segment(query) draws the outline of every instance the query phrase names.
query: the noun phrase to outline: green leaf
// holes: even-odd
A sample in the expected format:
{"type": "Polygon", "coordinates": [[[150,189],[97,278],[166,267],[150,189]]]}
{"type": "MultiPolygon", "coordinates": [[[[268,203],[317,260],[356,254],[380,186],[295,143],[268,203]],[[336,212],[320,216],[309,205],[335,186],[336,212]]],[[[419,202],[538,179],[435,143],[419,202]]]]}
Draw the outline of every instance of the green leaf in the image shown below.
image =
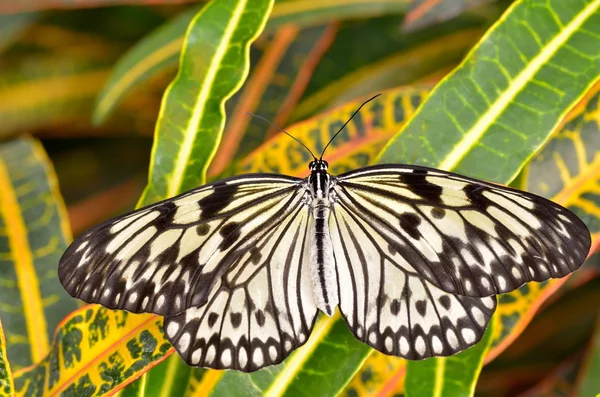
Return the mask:
{"type": "Polygon", "coordinates": [[[0,321],[0,397],[10,397],[14,396],[14,387],[13,376],[11,370],[10,365],[7,358],[6,346],[6,342],[3,327],[0,321]]]}
{"type": "Polygon", "coordinates": [[[250,44],[263,29],[272,5],[272,0],[249,1],[245,0],[215,0],[201,10],[190,23],[184,44],[178,75],[165,92],[156,130],[156,140],[154,145],[148,185],[139,203],[149,204],[193,188],[204,183],[208,165],[212,159],[219,144],[225,122],[224,103],[242,84],[248,73],[249,65],[248,54],[250,44]]]}
{"type": "Polygon", "coordinates": [[[600,310],[599,312],[598,321],[597,321],[591,340],[587,349],[583,365],[578,375],[577,388],[574,395],[578,397],[594,397],[600,390],[600,377],[597,375],[600,374],[600,310]]]}
{"type": "Polygon", "coordinates": [[[14,371],[37,362],[49,352],[52,333],[63,317],[76,308],[77,304],[63,289],[56,276],[56,264],[71,238],[66,213],[51,164],[39,142],[28,136],[0,144],[0,274],[0,313],[8,343],[7,353],[14,371]]]}
{"type": "Polygon", "coordinates": [[[61,8],[67,9],[80,8],[105,7],[121,4],[159,4],[176,4],[192,0],[83,0],[74,1],[64,0],[30,0],[24,1],[0,0],[0,14],[13,14],[61,8]]]}
{"type": "MultiPolygon", "coordinates": [[[[153,77],[176,67],[181,49],[186,28],[199,9],[196,7],[191,10],[187,11],[146,37],[124,55],[116,64],[112,74],[101,93],[98,97],[93,117],[94,123],[99,124],[105,120],[126,95],[153,77]]],[[[266,28],[266,32],[272,32],[286,24],[293,23],[296,27],[312,26],[342,19],[355,18],[363,18],[387,14],[404,12],[407,8],[408,0],[328,0],[322,1],[288,0],[275,4],[266,28]]]]}
{"type": "Polygon", "coordinates": [[[573,0],[566,3],[562,0],[520,0],[512,5],[458,68],[437,86],[399,136],[391,141],[381,155],[381,162],[402,162],[412,164],[420,164],[465,173],[478,178],[507,183],[516,175],[522,166],[543,144],[564,116],[600,76],[600,0],[573,0]]]}
{"type": "Polygon", "coordinates": [[[490,346],[492,338],[494,319],[492,319],[482,339],[474,346],[453,356],[432,358],[421,361],[407,361],[405,392],[406,397],[424,397],[433,396],[438,397],[473,396],[478,377],[483,365],[483,359],[490,346]]]}

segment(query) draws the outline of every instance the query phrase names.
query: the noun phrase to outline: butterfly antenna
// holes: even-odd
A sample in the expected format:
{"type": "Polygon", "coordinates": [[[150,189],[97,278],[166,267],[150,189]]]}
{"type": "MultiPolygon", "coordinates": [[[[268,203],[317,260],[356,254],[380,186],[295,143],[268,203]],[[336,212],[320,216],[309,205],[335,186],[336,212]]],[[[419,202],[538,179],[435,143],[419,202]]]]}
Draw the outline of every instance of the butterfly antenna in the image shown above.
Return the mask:
{"type": "Polygon", "coordinates": [[[317,160],[316,156],[313,153],[305,144],[295,137],[290,134],[282,128],[272,123],[272,122],[265,118],[259,115],[248,112],[245,112],[246,114],[260,119],[266,122],[280,131],[284,133],[299,143],[305,148],[307,149],[315,161],[317,160]]]}
{"type": "Polygon", "coordinates": [[[352,115],[344,124],[334,135],[327,144],[323,150],[320,157],[321,161],[325,152],[325,151],[332,142],[336,137],[345,127],[354,117],[361,109],[361,108],[369,102],[381,95],[382,94],[377,94],[369,99],[362,103],[359,107],[352,115]]]}

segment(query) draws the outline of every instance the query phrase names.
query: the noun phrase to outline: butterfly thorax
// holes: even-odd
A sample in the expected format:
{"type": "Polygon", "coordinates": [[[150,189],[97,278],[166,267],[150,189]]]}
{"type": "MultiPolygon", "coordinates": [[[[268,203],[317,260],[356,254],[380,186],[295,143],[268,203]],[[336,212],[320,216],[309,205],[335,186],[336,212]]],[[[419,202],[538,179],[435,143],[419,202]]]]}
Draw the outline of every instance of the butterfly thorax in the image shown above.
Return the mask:
{"type": "Polygon", "coordinates": [[[327,165],[325,161],[318,160],[310,163],[311,174],[307,179],[307,189],[311,195],[310,206],[312,217],[310,252],[310,265],[313,290],[317,307],[326,314],[332,315],[338,303],[337,277],[336,273],[329,227],[329,220],[331,209],[331,189],[334,179],[327,173],[327,165]]]}

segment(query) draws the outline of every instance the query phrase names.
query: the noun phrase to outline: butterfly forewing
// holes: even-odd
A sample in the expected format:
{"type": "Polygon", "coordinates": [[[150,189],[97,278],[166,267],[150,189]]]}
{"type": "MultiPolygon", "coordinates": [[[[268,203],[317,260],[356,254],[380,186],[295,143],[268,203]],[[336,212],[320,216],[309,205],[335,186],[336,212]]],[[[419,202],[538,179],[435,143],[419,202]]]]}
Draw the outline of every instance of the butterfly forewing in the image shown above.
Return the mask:
{"type": "Polygon", "coordinates": [[[165,318],[165,333],[181,356],[191,365],[223,369],[235,369],[245,371],[253,371],[267,365],[277,364],[308,339],[316,317],[317,311],[310,282],[309,260],[309,212],[307,206],[296,209],[256,241],[254,247],[236,260],[212,291],[207,303],[199,307],[191,308],[177,316],[165,318]]]}
{"type": "Polygon", "coordinates": [[[272,225],[276,224],[293,210],[302,206],[303,190],[299,179],[282,176],[261,175],[237,177],[211,184],[98,225],[80,236],[66,251],[59,264],[59,280],[70,294],[88,302],[99,303],[109,308],[169,315],[178,314],[190,307],[204,303],[212,286],[235,260],[242,253],[272,225]]]}
{"type": "Polygon", "coordinates": [[[581,266],[590,248],[590,234],[582,221],[569,211],[550,201],[531,194],[437,170],[413,166],[384,165],[365,168],[339,176],[335,184],[336,202],[335,207],[344,207],[346,211],[360,217],[378,237],[377,249],[395,251],[401,254],[390,260],[396,266],[424,278],[433,285],[447,292],[466,296],[481,297],[512,291],[528,281],[541,281],[564,276],[581,266]]]}

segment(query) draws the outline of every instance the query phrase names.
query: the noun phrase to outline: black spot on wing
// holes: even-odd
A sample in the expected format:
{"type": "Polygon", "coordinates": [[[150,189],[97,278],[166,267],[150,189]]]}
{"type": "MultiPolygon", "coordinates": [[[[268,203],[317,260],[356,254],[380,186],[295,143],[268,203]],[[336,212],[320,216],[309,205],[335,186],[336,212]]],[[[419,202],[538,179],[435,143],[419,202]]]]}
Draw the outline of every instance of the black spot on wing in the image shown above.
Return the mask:
{"type": "Polygon", "coordinates": [[[255,312],[256,320],[259,326],[264,326],[266,320],[264,314],[262,310],[259,310],[255,312]]]}
{"type": "Polygon", "coordinates": [[[408,234],[414,239],[420,239],[420,232],[418,231],[418,227],[421,223],[421,219],[417,215],[413,213],[404,213],[400,215],[400,225],[404,231],[408,234]]]}
{"type": "Polygon", "coordinates": [[[391,304],[390,306],[390,310],[393,315],[398,315],[399,311],[400,313],[401,304],[399,300],[398,299],[394,299],[391,304]]]}
{"type": "Polygon", "coordinates": [[[217,313],[213,312],[209,314],[208,319],[208,323],[209,327],[211,327],[215,324],[219,317],[219,316],[217,313]]]}
{"type": "Polygon", "coordinates": [[[435,184],[428,181],[426,177],[428,172],[424,170],[416,169],[411,173],[402,173],[400,177],[402,183],[406,184],[409,190],[427,200],[436,203],[440,203],[443,190],[441,186],[435,184]]]}
{"type": "Polygon", "coordinates": [[[415,306],[417,311],[421,316],[425,316],[425,315],[427,311],[427,301],[425,300],[418,300],[417,302],[416,300],[415,306]]]}
{"type": "Polygon", "coordinates": [[[242,318],[242,314],[238,312],[233,312],[235,313],[231,313],[231,323],[234,329],[238,329],[241,324],[242,318]]]}
{"type": "Polygon", "coordinates": [[[212,193],[198,201],[201,211],[201,220],[209,219],[217,215],[232,202],[238,189],[238,186],[221,182],[214,185],[212,193]]]}
{"type": "Polygon", "coordinates": [[[235,222],[231,222],[221,227],[220,232],[221,236],[224,238],[220,245],[220,249],[225,249],[229,247],[239,239],[241,232],[240,225],[235,222]]]}
{"type": "Polygon", "coordinates": [[[210,230],[210,228],[207,223],[202,223],[196,227],[196,231],[199,236],[203,236],[208,234],[210,230]]]}

